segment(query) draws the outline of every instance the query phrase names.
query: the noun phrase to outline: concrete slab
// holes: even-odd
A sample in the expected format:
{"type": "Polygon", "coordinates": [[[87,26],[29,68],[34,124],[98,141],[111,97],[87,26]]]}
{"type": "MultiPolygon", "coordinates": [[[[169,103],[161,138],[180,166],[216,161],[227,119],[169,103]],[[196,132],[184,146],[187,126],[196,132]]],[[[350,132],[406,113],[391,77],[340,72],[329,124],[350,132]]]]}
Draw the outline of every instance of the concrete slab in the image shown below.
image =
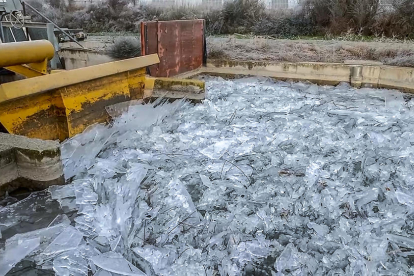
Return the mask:
{"type": "Polygon", "coordinates": [[[23,187],[32,190],[38,190],[46,188],[51,185],[59,185],[64,184],[63,167],[60,157],[60,144],[56,141],[52,141],[29,138],[22,136],[0,133],[0,195],[23,187]]]}

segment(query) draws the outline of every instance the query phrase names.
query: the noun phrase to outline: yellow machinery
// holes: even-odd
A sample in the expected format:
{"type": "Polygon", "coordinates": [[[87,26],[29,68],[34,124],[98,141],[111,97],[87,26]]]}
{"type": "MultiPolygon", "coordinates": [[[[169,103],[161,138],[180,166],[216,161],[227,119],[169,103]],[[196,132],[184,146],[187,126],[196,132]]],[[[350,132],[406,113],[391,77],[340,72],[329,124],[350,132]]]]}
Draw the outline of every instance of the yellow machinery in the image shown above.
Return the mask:
{"type": "Polygon", "coordinates": [[[0,66],[26,77],[26,79],[0,84],[0,122],[8,132],[33,138],[48,139],[53,140],[57,139],[62,140],[80,133],[91,124],[104,122],[109,118],[104,107],[117,103],[137,99],[141,99],[145,96],[151,97],[154,89],[158,87],[160,91],[164,91],[162,87],[182,87],[183,92],[195,87],[204,93],[204,83],[200,81],[169,79],[156,79],[146,77],[146,67],[158,63],[159,59],[156,54],[103,64],[74,70],[51,72],[47,72],[47,60],[53,58],[54,50],[52,44],[47,41],[31,41],[0,44],[0,66]]]}

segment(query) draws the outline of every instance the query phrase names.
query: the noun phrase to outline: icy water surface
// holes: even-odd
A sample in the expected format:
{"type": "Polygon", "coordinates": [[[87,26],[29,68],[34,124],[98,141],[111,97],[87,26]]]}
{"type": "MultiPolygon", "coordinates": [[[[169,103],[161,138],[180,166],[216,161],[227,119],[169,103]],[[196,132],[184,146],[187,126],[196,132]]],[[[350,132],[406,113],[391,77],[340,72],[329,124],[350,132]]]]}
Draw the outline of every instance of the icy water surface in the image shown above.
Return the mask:
{"type": "Polygon", "coordinates": [[[414,193],[413,188],[414,102],[398,91],[351,88],[345,84],[334,87],[297,83],[286,83],[254,78],[229,81],[209,78],[207,82],[208,99],[196,106],[182,101],[166,104],[136,105],[116,119],[111,127],[95,126],[61,145],[66,177],[71,185],[50,188],[51,198],[58,201],[66,214],[77,212],[76,219],[60,214],[47,228],[7,238],[0,262],[0,274],[23,258],[33,261],[39,269],[52,270],[58,275],[289,275],[406,275],[414,273],[411,261],[414,251],[414,193]]]}

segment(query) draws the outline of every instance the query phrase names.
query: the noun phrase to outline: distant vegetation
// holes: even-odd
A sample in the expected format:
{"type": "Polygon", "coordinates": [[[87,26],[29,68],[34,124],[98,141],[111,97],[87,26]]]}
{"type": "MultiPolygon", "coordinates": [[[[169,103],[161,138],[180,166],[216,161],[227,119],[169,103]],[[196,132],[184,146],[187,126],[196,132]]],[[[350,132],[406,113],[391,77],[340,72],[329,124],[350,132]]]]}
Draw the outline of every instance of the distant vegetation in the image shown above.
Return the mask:
{"type": "Polygon", "coordinates": [[[116,59],[125,59],[130,58],[137,57],[141,55],[141,46],[140,42],[137,38],[131,37],[120,37],[116,39],[114,43],[110,48],[108,52],[108,55],[116,59]]]}
{"type": "MultiPolygon", "coordinates": [[[[206,30],[210,35],[231,34],[242,34],[265,35],[277,38],[290,38],[300,36],[339,36],[344,34],[362,36],[388,37],[401,39],[414,38],[414,0],[395,0],[391,7],[385,9],[379,5],[379,0],[307,0],[300,9],[289,11],[279,11],[267,10],[262,3],[255,0],[238,0],[227,2],[221,10],[207,10],[202,8],[180,7],[162,9],[149,6],[135,6],[134,2],[121,0],[107,0],[80,10],[64,0],[48,0],[44,2],[40,0],[29,0],[29,2],[44,13],[62,27],[77,28],[83,28],[88,32],[140,32],[139,23],[144,20],[169,20],[202,18],[206,20],[206,30]]],[[[42,19],[33,15],[34,19],[41,21],[42,19]]]]}

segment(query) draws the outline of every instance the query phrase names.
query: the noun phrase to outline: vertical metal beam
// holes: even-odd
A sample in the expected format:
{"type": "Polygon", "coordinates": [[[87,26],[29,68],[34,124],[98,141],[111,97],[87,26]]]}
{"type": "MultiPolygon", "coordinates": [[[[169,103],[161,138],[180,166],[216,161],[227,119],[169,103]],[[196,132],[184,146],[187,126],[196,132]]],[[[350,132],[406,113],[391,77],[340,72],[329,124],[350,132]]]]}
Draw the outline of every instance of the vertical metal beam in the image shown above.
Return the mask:
{"type": "Polygon", "coordinates": [[[0,38],[2,43],[5,43],[5,41],[3,27],[1,20],[0,18],[0,38]]]}
{"type": "Polygon", "coordinates": [[[47,33],[47,37],[54,47],[54,51],[55,51],[54,57],[50,60],[50,65],[51,69],[57,69],[59,58],[57,53],[59,49],[59,45],[55,36],[54,31],[54,25],[51,23],[47,23],[46,25],[47,33]]]}
{"type": "Polygon", "coordinates": [[[203,58],[202,65],[205,66],[207,65],[207,53],[206,36],[206,22],[207,21],[203,20],[203,51],[202,49],[203,53],[203,58]]]}

